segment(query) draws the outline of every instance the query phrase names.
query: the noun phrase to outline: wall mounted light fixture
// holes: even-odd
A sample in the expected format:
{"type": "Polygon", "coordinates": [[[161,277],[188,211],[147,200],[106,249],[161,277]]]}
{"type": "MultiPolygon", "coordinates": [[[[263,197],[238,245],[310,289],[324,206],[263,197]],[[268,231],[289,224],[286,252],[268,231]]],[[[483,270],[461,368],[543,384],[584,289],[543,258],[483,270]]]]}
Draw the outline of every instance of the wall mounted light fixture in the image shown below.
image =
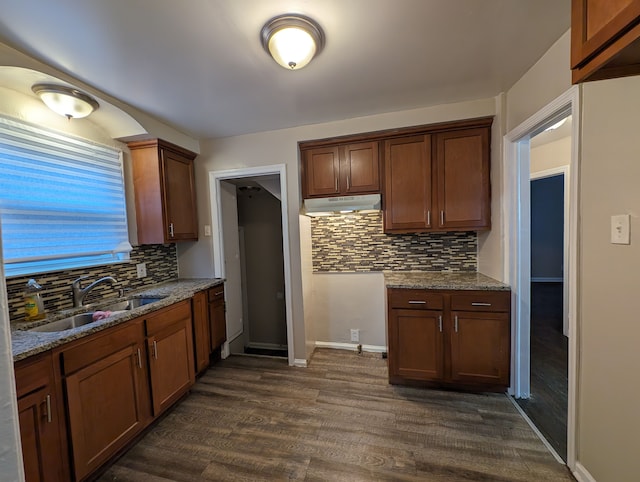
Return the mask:
{"type": "Polygon", "coordinates": [[[273,18],[264,25],[261,32],[262,45],[278,64],[289,70],[296,70],[305,66],[323,49],[325,41],[324,33],[319,25],[315,21],[308,17],[296,14],[285,14],[273,18]]]}
{"type": "Polygon", "coordinates": [[[69,119],[74,118],[82,118],[87,116],[97,109],[99,105],[95,99],[87,94],[71,87],[54,84],[43,83],[32,85],[32,91],[39,96],[42,100],[50,109],[59,114],[65,116],[69,119]]]}

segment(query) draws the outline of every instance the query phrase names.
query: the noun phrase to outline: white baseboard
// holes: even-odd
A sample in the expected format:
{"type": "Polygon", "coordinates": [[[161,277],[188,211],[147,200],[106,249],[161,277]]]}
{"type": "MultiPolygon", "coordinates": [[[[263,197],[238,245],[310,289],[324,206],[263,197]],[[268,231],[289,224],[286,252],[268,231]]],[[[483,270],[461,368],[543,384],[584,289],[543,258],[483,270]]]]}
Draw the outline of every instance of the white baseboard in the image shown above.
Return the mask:
{"type": "Polygon", "coordinates": [[[248,343],[247,347],[251,348],[260,349],[281,350],[286,350],[288,346],[272,343],[267,343],[252,342],[248,343]]]}
{"type": "Polygon", "coordinates": [[[578,482],[596,482],[596,480],[589,472],[580,462],[576,462],[576,466],[573,472],[574,477],[576,478],[578,482]]]}
{"type": "MultiPolygon", "coordinates": [[[[328,342],[316,341],[315,344],[316,347],[339,349],[351,351],[358,351],[358,343],[350,343],[328,342]]],[[[370,345],[361,345],[362,351],[366,352],[381,353],[386,352],[387,350],[386,346],[370,345]]]]}
{"type": "Polygon", "coordinates": [[[306,368],[308,366],[307,361],[306,359],[294,359],[293,364],[293,366],[298,367],[306,368]]]}
{"type": "Polygon", "coordinates": [[[562,277],[532,277],[530,282],[556,282],[561,283],[564,281],[562,277]]]}

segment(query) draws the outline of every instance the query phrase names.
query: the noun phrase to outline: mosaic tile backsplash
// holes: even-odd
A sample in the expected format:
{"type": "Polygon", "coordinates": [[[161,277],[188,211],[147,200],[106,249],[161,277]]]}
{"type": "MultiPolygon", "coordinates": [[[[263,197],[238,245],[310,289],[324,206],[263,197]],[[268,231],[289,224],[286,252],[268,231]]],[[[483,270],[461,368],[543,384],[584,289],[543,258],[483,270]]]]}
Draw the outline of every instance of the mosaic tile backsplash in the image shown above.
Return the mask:
{"type": "Polygon", "coordinates": [[[477,272],[477,236],[475,232],[461,232],[402,234],[387,234],[383,233],[382,212],[371,213],[317,217],[311,219],[313,272],[362,272],[392,270],[400,270],[462,272],[477,272]]]}
{"type": "Polygon", "coordinates": [[[110,276],[115,277],[119,284],[113,286],[106,284],[100,285],[93,290],[84,301],[88,303],[104,298],[117,297],[119,289],[134,290],[178,277],[177,254],[175,243],[167,245],[148,245],[135,247],[131,253],[129,262],[124,263],[65,271],[46,273],[39,275],[12,278],[6,279],[10,320],[13,322],[24,321],[24,310],[23,293],[25,285],[30,278],[35,278],[43,289],[42,294],[46,312],[53,312],[72,307],[73,303],[71,287],[72,282],[81,276],[88,275],[88,279],[83,282],[83,287],[101,277],[110,276]],[[146,262],[147,277],[137,279],[136,264],[146,262]]]}

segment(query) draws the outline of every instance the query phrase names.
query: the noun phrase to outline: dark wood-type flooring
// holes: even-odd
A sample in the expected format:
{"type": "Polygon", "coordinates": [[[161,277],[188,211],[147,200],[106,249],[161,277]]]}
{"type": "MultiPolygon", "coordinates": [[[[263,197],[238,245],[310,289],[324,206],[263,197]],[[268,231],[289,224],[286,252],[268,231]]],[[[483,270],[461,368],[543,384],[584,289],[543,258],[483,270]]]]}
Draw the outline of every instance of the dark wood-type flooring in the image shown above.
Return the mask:
{"type": "Polygon", "coordinates": [[[337,350],[317,349],[307,369],[288,367],[285,361],[261,357],[232,356],[210,369],[198,381],[189,395],[102,475],[99,481],[252,481],[267,480],[332,481],[574,481],[565,466],[557,463],[504,394],[474,394],[391,386],[387,382],[386,359],[337,350]]]}
{"type": "Polygon", "coordinates": [[[562,323],[563,307],[562,283],[532,283],[531,298],[531,398],[516,401],[560,456],[566,461],[567,453],[568,372],[568,339],[564,336],[562,323]]]}

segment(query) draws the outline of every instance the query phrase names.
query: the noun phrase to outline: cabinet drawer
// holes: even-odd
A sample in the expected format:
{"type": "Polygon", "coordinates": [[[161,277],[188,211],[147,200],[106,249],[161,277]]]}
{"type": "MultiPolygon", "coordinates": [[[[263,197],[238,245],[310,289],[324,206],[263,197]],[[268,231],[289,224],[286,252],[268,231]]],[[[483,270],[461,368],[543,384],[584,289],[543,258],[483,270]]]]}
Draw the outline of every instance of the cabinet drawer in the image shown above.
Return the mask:
{"type": "Polygon", "coordinates": [[[126,326],[122,327],[117,327],[106,332],[89,337],[88,341],[74,346],[62,352],[62,364],[63,374],[67,375],[75,372],[80,369],[114,353],[128,346],[136,344],[144,337],[142,319],[137,319],[126,322],[126,326]]]}
{"type": "Polygon", "coordinates": [[[15,374],[17,397],[19,398],[40,388],[47,386],[50,382],[52,377],[52,365],[51,354],[50,352],[43,355],[22,361],[15,364],[15,374]]]}
{"type": "Polygon", "coordinates": [[[501,292],[479,291],[471,291],[473,292],[457,293],[451,295],[451,309],[454,311],[479,311],[502,312],[508,312],[510,309],[510,291],[501,292]]]}
{"type": "Polygon", "coordinates": [[[160,331],[176,322],[186,318],[191,320],[191,305],[190,300],[184,300],[147,316],[146,321],[147,334],[152,335],[160,331]]]}
{"type": "Polygon", "coordinates": [[[208,290],[208,301],[211,302],[219,300],[224,300],[224,285],[220,285],[213,287],[208,290]]]}
{"type": "Polygon", "coordinates": [[[443,298],[442,294],[427,291],[418,289],[391,289],[389,292],[389,297],[388,299],[390,307],[395,308],[434,310],[441,310],[443,307],[443,298]]]}

